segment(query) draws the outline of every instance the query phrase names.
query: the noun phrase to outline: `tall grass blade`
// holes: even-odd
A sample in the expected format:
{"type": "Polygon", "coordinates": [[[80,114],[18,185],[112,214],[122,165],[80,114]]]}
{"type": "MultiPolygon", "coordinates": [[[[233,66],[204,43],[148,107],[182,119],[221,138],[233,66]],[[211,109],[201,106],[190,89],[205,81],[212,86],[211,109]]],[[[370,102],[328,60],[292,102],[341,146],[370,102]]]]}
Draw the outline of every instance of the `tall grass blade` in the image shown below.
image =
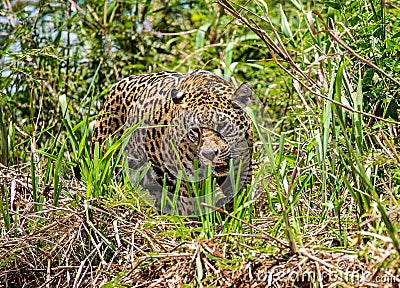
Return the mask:
{"type": "Polygon", "coordinates": [[[36,175],[36,165],[34,157],[34,152],[32,152],[31,157],[31,164],[30,168],[32,185],[32,192],[34,204],[34,211],[37,212],[40,210],[40,206],[39,204],[40,200],[38,186],[38,178],[36,175]]]}
{"type": "Polygon", "coordinates": [[[55,167],[53,179],[54,199],[53,198],[54,206],[58,206],[58,203],[60,195],[62,189],[62,185],[59,182],[59,176],[61,172],[62,165],[64,156],[65,144],[63,144],[58,155],[55,167]]]}
{"type": "Polygon", "coordinates": [[[0,126],[1,146],[1,163],[5,164],[3,165],[8,165],[8,158],[9,154],[8,139],[9,138],[7,132],[6,122],[4,118],[3,106],[0,106],[0,126]]]}
{"type": "Polygon", "coordinates": [[[9,231],[11,228],[11,217],[9,209],[8,195],[8,191],[6,183],[3,183],[2,188],[4,194],[5,203],[0,197],[0,210],[2,214],[4,220],[4,224],[7,231],[9,231]]]}

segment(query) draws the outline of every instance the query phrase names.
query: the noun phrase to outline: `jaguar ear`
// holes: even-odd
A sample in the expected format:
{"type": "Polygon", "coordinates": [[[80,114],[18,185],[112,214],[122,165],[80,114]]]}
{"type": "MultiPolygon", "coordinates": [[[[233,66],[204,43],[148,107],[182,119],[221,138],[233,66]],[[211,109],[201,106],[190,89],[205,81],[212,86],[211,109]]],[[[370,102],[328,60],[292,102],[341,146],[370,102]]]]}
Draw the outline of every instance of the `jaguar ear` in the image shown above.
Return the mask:
{"type": "Polygon", "coordinates": [[[175,88],[173,88],[171,92],[171,97],[174,103],[177,104],[181,104],[184,98],[184,93],[175,88]]]}
{"type": "Polygon", "coordinates": [[[242,108],[244,108],[248,106],[249,105],[252,94],[252,87],[250,83],[246,82],[242,84],[241,84],[237,90],[235,92],[232,98],[232,101],[236,104],[242,108]]]}

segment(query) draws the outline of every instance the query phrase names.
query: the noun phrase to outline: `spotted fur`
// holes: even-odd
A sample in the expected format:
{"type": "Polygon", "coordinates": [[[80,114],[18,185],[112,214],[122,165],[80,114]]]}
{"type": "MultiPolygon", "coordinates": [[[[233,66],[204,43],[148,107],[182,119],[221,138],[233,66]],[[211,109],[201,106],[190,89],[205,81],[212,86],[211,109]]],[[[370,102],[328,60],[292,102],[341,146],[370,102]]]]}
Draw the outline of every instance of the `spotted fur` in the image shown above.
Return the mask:
{"type": "Polygon", "coordinates": [[[109,135],[114,134],[119,136],[129,127],[142,121],[141,126],[133,132],[127,146],[129,168],[142,171],[147,162],[151,162],[151,167],[141,183],[156,199],[161,199],[162,186],[166,185],[170,194],[175,191],[178,176],[183,172],[184,177],[179,189],[178,209],[180,214],[187,215],[197,213],[189,197],[193,195],[190,182],[197,182],[196,173],[199,178],[206,169],[195,169],[199,166],[204,167],[210,165],[217,184],[217,191],[222,192],[226,199],[220,203],[224,204],[232,198],[233,189],[229,176],[229,166],[241,167],[242,185],[251,181],[251,160],[253,143],[251,121],[243,110],[249,103],[252,91],[250,84],[244,83],[237,90],[232,84],[209,72],[200,69],[187,74],[168,72],[131,76],[120,81],[111,90],[93,130],[92,142],[104,142],[109,135]]]}

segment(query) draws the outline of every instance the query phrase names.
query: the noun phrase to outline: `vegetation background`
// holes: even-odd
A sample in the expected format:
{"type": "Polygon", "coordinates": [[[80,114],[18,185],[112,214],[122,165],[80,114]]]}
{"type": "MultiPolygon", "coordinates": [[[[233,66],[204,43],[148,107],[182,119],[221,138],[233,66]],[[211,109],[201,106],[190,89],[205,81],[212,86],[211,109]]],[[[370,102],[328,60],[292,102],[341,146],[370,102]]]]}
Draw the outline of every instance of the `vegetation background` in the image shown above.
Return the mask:
{"type": "Polygon", "coordinates": [[[347,287],[399,287],[400,247],[399,223],[400,211],[399,101],[400,79],[400,7],[396,1],[359,0],[311,1],[174,1],[131,0],[57,1],[4,1],[0,5],[0,216],[0,283],[5,287],[82,287],[103,285],[107,287],[248,287],[262,286],[287,287],[321,287],[328,285],[347,287]],[[257,97],[252,106],[255,134],[258,140],[255,158],[258,168],[253,185],[242,194],[245,204],[224,217],[217,213],[195,219],[160,216],[137,195],[138,188],[125,181],[115,181],[111,159],[121,141],[109,144],[109,153],[90,156],[88,142],[92,122],[111,86],[127,75],[169,70],[184,73],[199,68],[211,71],[234,83],[251,82],[257,97]],[[248,195],[258,194],[255,201],[248,195]]]}

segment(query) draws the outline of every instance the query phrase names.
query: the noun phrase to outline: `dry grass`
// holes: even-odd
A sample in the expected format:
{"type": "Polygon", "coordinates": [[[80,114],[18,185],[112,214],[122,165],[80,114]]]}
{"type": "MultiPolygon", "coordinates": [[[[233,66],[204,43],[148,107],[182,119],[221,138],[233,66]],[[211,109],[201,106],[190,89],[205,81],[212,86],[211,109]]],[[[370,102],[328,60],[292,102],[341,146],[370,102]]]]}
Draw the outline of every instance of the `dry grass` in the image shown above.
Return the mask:
{"type": "MultiPolygon", "coordinates": [[[[199,278],[203,286],[226,287],[293,287],[327,286],[358,287],[398,287],[400,282],[398,272],[399,260],[389,238],[361,231],[348,231],[350,239],[357,241],[359,235],[370,236],[370,241],[356,244],[357,250],[336,250],[330,227],[317,227],[309,226],[304,245],[297,254],[291,254],[288,248],[243,225],[244,233],[227,235],[220,233],[208,240],[197,236],[195,228],[200,224],[194,221],[184,223],[188,229],[192,229],[193,239],[182,239],[175,233],[176,225],[167,218],[163,220],[154,214],[149,218],[125,199],[125,204],[116,204],[106,199],[96,199],[89,204],[81,201],[84,190],[83,184],[75,180],[64,180],[64,190],[71,194],[62,193],[59,207],[54,207],[50,200],[43,203],[42,211],[35,213],[33,209],[32,194],[29,175],[22,173],[23,167],[14,166],[0,169],[0,178],[9,192],[12,210],[10,214],[13,219],[18,213],[18,220],[12,223],[12,228],[9,232],[3,228],[0,243],[0,256],[1,262],[0,277],[3,287],[97,287],[108,282],[107,287],[125,286],[132,287],[180,287],[184,284],[196,285],[199,278]],[[323,250],[316,247],[331,247],[323,250]]],[[[277,218],[268,215],[263,215],[253,221],[260,231],[269,232],[277,218]]],[[[41,193],[52,200],[52,190],[45,187],[40,187],[41,193]]],[[[398,208],[392,215],[400,216],[398,208]]]]}

